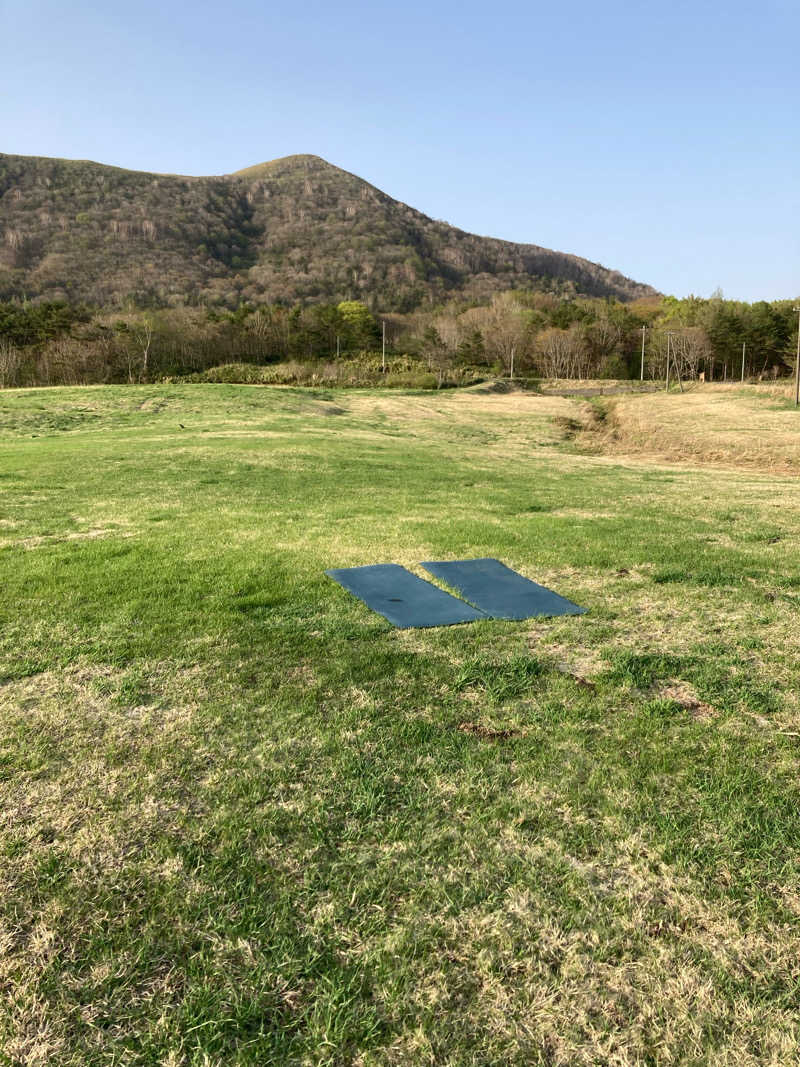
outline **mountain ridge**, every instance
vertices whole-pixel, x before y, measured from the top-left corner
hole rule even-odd
[[[655,289],[581,257],[537,246],[473,234],[430,217],[383,192],[365,180],[310,153],[272,159],[225,175],[195,176],[136,171],[91,161],[0,154],[0,300],[21,297],[82,301],[100,305],[209,303],[234,306],[244,300],[261,303],[315,302],[362,299],[375,309],[406,311],[453,297],[481,301],[506,288],[536,288],[563,296],[580,295],[629,300],[656,295]]]

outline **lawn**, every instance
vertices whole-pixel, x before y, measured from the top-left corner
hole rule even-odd
[[[636,455],[607,454],[564,431],[584,401],[521,394],[332,392],[214,385],[165,385],[0,392],[0,1064],[38,1067],[316,1064],[391,1065],[782,1065],[800,1063],[800,484],[790,468],[709,466],[694,446],[691,466],[648,457],[640,426]],[[394,561],[424,576],[419,560],[494,556],[589,609],[585,616],[398,632],[322,574],[325,568]],[[795,448],[789,408],[730,389],[714,410],[719,426],[770,427],[778,409],[787,448]],[[686,406],[686,431],[701,435],[706,417]],[[650,419],[681,401],[648,396]]]

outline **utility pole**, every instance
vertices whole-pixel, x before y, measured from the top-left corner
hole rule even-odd
[[[746,344],[746,340],[742,346],[742,361],[741,380],[743,384],[745,377],[745,364]]]
[[[795,407],[800,407],[800,307],[796,306],[793,308],[798,313],[798,333],[795,382]]]
[[[669,388],[670,374],[670,369],[671,333],[667,330],[667,347],[666,370],[666,380],[665,389],[668,393]]]
[[[386,327],[385,320],[382,320],[382,373],[385,374],[386,368]]]
[[[646,325],[642,325],[642,329],[641,365],[640,374],[640,381],[644,382],[644,372],[645,350],[645,343]]]

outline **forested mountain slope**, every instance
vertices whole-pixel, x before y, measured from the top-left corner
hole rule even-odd
[[[407,311],[457,294],[484,301],[492,292],[514,288],[536,288],[564,295],[576,294],[632,300],[655,291],[588,260],[543,248],[472,235],[432,219],[385,194],[363,180],[312,155],[291,156],[219,177],[188,177],[132,171],[88,162],[0,154],[0,300],[24,297],[86,301],[95,305],[214,303],[362,300],[375,309]]]

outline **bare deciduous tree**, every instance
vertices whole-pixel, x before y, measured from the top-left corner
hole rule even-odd
[[[606,315],[602,315],[585,328],[586,355],[587,359],[584,369],[586,377],[597,377],[614,357],[619,355],[623,332],[619,324]]]
[[[700,364],[708,360],[712,351],[708,337],[704,329],[700,327],[687,327],[681,330],[673,332],[671,350],[683,378],[698,378]]]
[[[670,371],[673,376],[677,371],[682,379],[694,379],[698,377],[700,368],[711,357],[712,349],[706,331],[701,327],[684,327],[680,329],[670,330]],[[653,331],[648,351],[647,368],[649,377],[653,379],[665,378],[667,357],[667,330]]]
[[[452,356],[450,351],[435,327],[428,327],[423,338],[422,349],[430,370],[437,372],[437,387],[441,388],[445,373],[452,365]]]
[[[9,340],[0,338],[0,388],[8,388],[15,384],[18,371],[22,361],[22,354]]]
[[[528,334],[525,310],[511,293],[501,293],[494,296],[489,306],[471,309],[460,317],[473,329],[479,329],[483,337],[487,355],[501,365],[504,372],[512,376],[519,365]]]
[[[131,333],[141,354],[140,360],[139,381],[147,381],[149,357],[154,333],[153,322],[149,317],[145,317],[132,327]],[[129,381],[133,381],[132,369],[129,365]]]
[[[582,328],[575,324],[566,329],[552,327],[541,331],[536,337],[538,360],[542,373],[548,378],[584,378],[585,360],[585,346]]]

